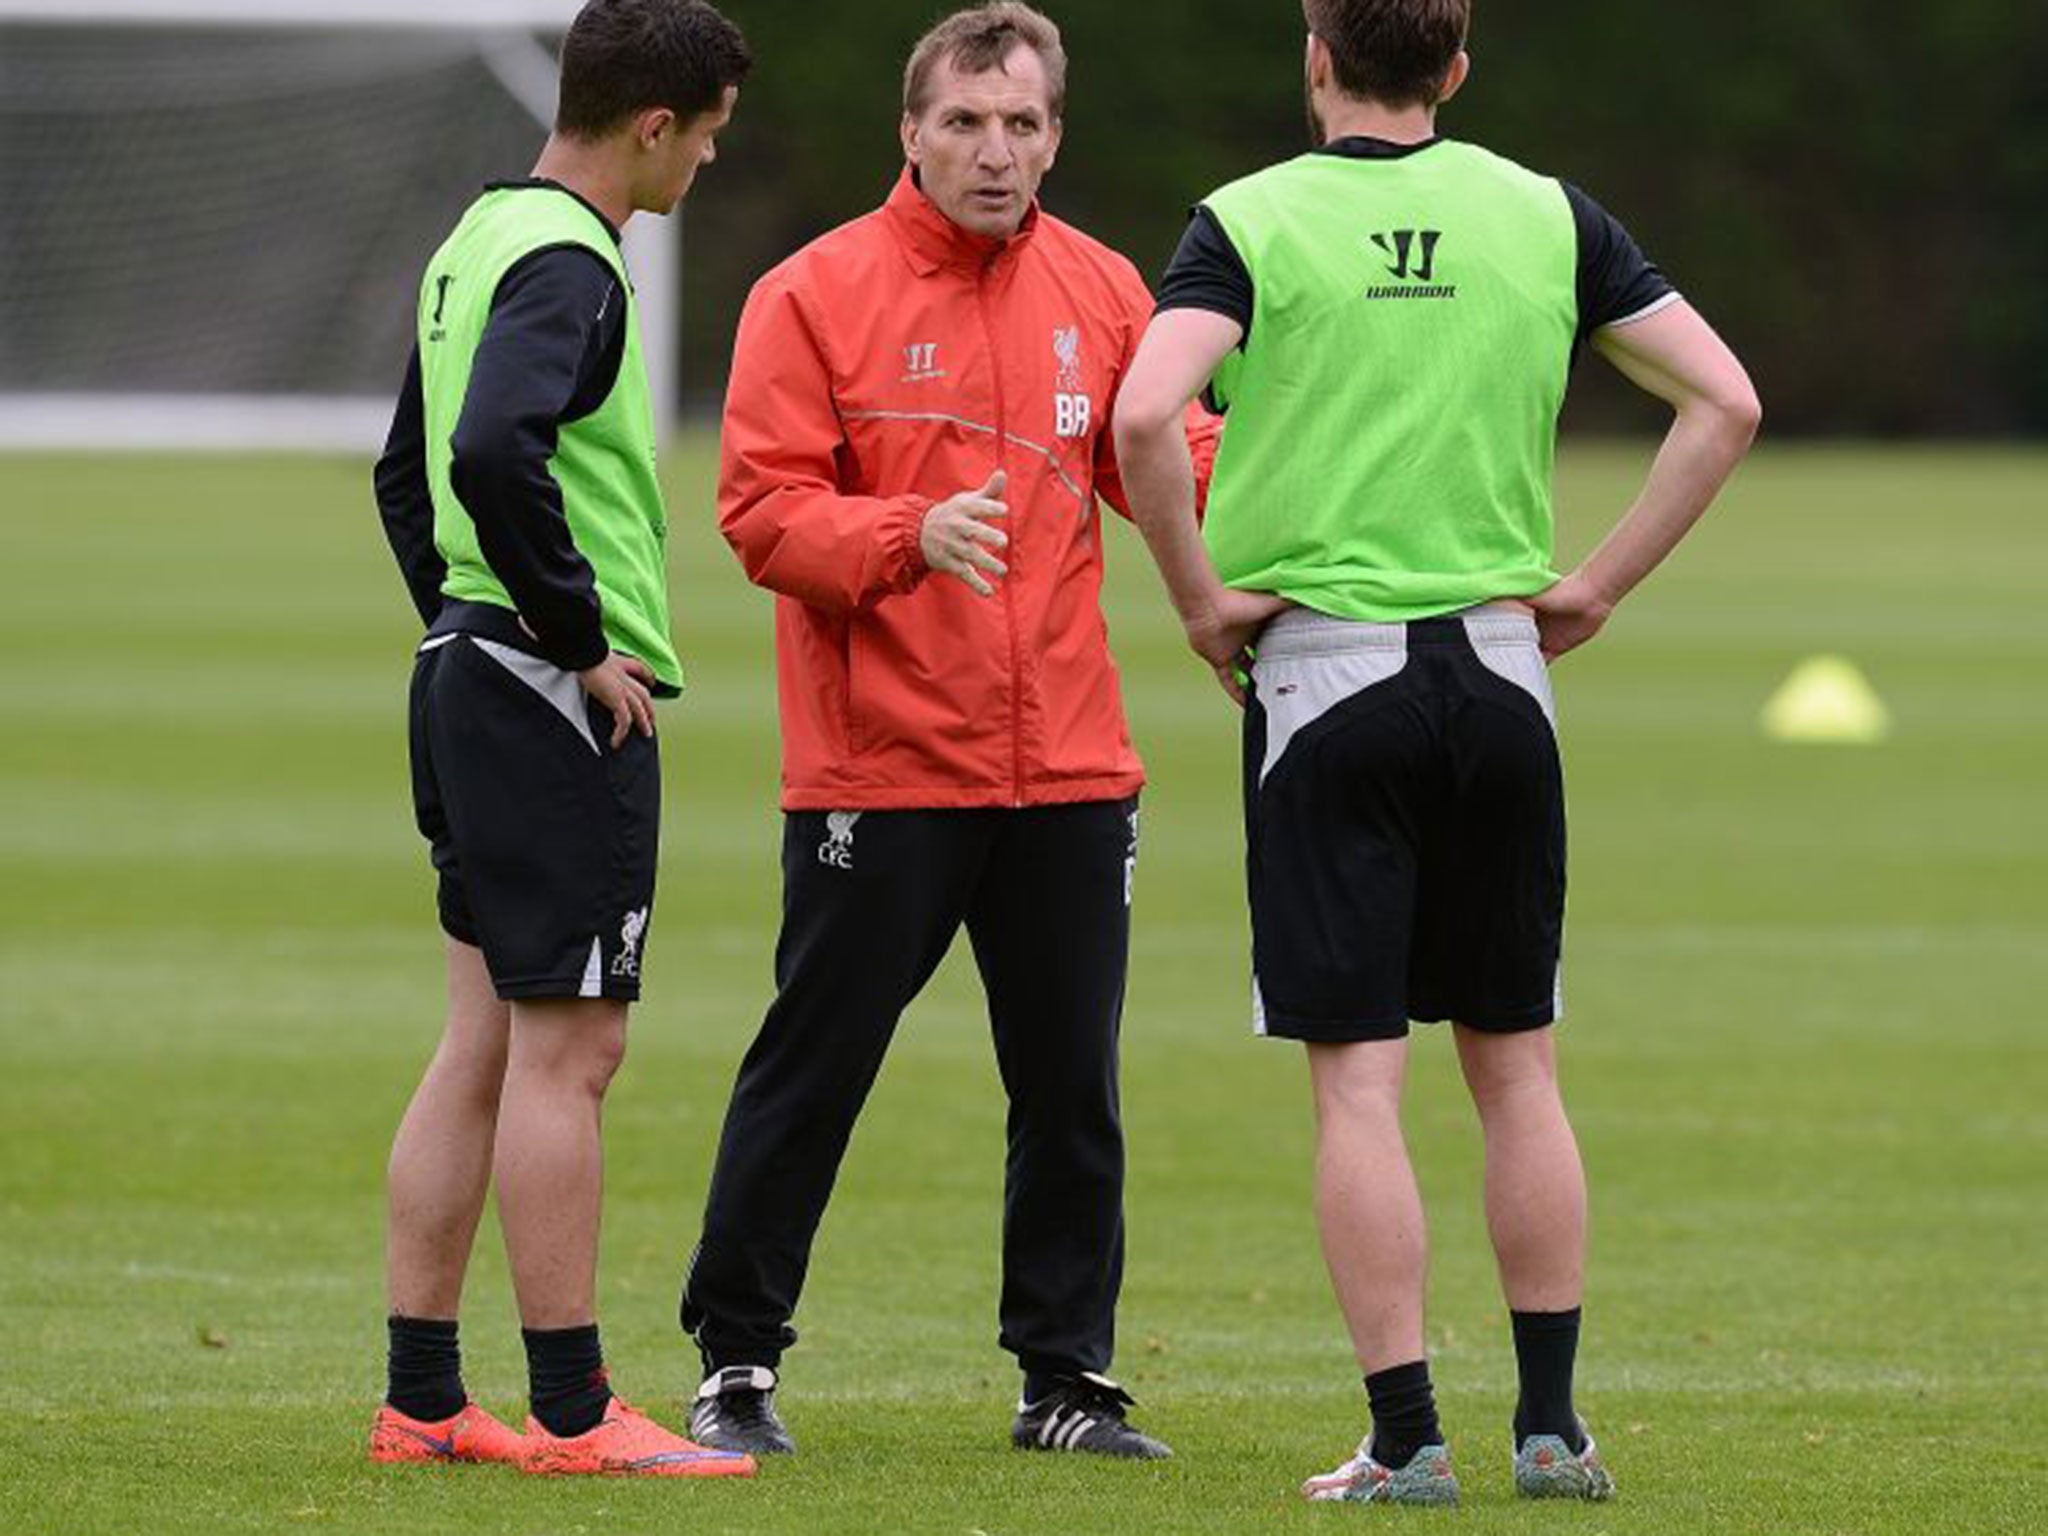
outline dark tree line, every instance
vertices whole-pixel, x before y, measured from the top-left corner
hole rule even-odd
[[[1472,84],[1444,115],[1444,129],[1576,182],[1613,210],[1754,367],[1778,434],[2012,434],[2048,432],[2048,6],[2036,0],[1796,0],[1646,6],[1639,0],[1478,0]],[[1046,0],[1065,30],[1073,62],[1065,151],[1045,190],[1048,205],[1157,274],[1172,251],[1190,203],[1218,184],[1305,146],[1299,79],[1303,32],[1295,0]],[[751,280],[803,241],[879,202],[900,165],[896,135],[902,56],[944,0],[729,0],[761,59],[726,151],[691,205],[686,368],[694,391],[719,389],[739,308]],[[1589,367],[1571,408],[1578,426],[1639,426],[1655,418]]]

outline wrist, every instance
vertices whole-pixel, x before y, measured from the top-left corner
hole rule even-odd
[[[1216,632],[1221,626],[1214,604],[1181,605],[1180,616],[1186,638],[1197,642]]]
[[[1173,594],[1175,608],[1184,626],[1191,634],[1200,631],[1210,631],[1219,626],[1222,594],[1227,590],[1218,581],[1212,580],[1192,585]]]
[[[1603,616],[1612,612],[1626,595],[1628,588],[1613,577],[1590,563],[1575,573],[1575,581],[1589,604],[1601,610]]]
[[[565,671],[582,674],[602,667],[612,654],[609,643],[601,630],[594,635],[580,637],[568,644],[558,644],[551,647],[544,640],[542,644],[543,654],[555,665]]]
[[[911,497],[906,500],[898,537],[898,547],[901,553],[906,578],[912,586],[931,573],[931,562],[925,543],[925,536],[932,516],[939,504],[923,497]]]

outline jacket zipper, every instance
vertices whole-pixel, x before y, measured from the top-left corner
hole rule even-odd
[[[1024,808],[1022,729],[1023,704],[1021,656],[1017,612],[1012,593],[1017,577],[1016,555],[1022,532],[1014,512],[1018,504],[1014,496],[1008,498],[1014,515],[1006,520],[1011,542],[1003,552],[1009,571],[1001,586],[1009,640],[1011,674],[1012,808]],[[993,375],[998,469],[1008,469],[1008,441],[1002,358],[997,329],[990,319],[989,287],[1000,252],[984,261],[977,288],[980,313],[990,352]]]

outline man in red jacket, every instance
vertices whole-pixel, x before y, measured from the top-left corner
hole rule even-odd
[[[1109,430],[1112,400],[1151,315],[1149,291],[1128,261],[1040,210],[1034,194],[1059,149],[1066,60],[1055,25],[1023,4],[990,4],[952,16],[920,42],[905,73],[905,173],[884,207],[804,248],[757,284],[740,325],[725,415],[720,524],[754,582],[776,592],[786,822],[778,994],[738,1076],[681,1312],[707,1372],[690,1422],[700,1443],[764,1453],[793,1450],[772,1399],[815,1233],[849,1138],[899,1017],[966,924],[984,982],[1009,1112],[1001,1336],[1026,1378],[1012,1439],[1019,1447],[1151,1458],[1171,1453],[1126,1423],[1127,1394],[1107,1379],[1124,1248],[1117,1054],[1142,768],[1131,746],[1098,599],[1103,570],[1097,496],[1128,512]],[[1190,413],[1197,464],[1214,457],[1214,422]]]

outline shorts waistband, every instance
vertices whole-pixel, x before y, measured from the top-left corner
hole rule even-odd
[[[526,631],[515,613],[495,605],[450,598],[430,627],[422,649],[433,648],[457,636],[484,638],[531,656],[542,657],[538,644]]]
[[[1412,647],[1468,641],[1473,645],[1538,645],[1538,629],[1532,616],[1501,604],[1490,604],[1435,618],[1398,623],[1346,620],[1307,609],[1289,609],[1268,624],[1255,646],[1261,659],[1381,650],[1406,650]]]

